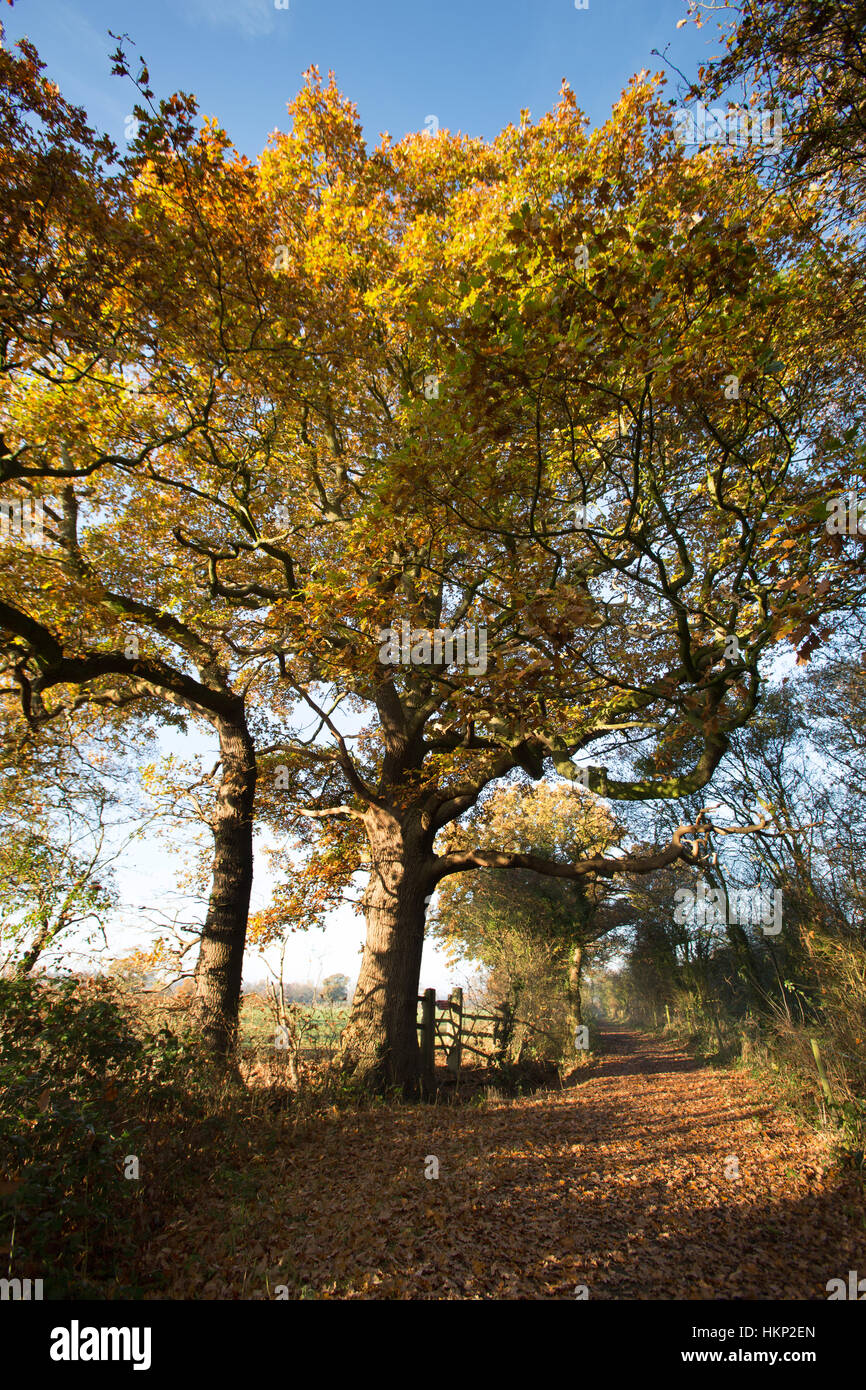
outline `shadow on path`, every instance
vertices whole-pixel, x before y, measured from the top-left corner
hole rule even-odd
[[[339,1113],[310,1122],[304,1135],[287,1132],[277,1160],[258,1171],[256,1201],[249,1202],[211,1190],[149,1251],[154,1273],[164,1273],[166,1296],[270,1298],[276,1285],[286,1285],[290,1296],[426,1299],[572,1298],[585,1285],[591,1299],[825,1299],[827,1281],[866,1267],[862,1189],[853,1178],[827,1169],[823,1142],[775,1105],[771,1094],[751,1077],[702,1067],[671,1043],[614,1029],[603,1033],[605,1050],[577,1085],[481,1106],[401,1106]]]

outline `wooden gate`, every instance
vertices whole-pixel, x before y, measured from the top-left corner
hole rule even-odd
[[[503,1057],[515,1021],[507,1003],[494,1014],[476,1013],[467,1014],[464,1010],[463,991],[460,987],[452,989],[448,1000],[437,1000],[435,989],[428,989],[417,998],[421,1006],[421,1017],[418,1022],[423,1088],[433,1090],[437,1052],[443,1054],[446,1069],[458,1078],[464,1052],[468,1052],[488,1062]]]

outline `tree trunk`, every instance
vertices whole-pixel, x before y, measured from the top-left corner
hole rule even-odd
[[[214,844],[211,893],[195,973],[195,1012],[207,1046],[219,1066],[235,1073],[240,992],[253,869],[253,811],[256,777],[255,748],[244,723],[218,725],[222,766],[222,773],[212,825]]]
[[[61,924],[54,924],[49,917],[40,929],[16,968],[16,974],[20,977],[30,974],[34,969],[42,952],[46,949],[60,929]]]
[[[569,963],[568,996],[568,1011],[569,1025],[573,1036],[576,1030],[582,1023],[581,992],[581,978],[583,958],[583,944],[575,944]]]
[[[420,1060],[417,1031],[417,1005],[426,911],[425,896],[431,891],[430,862],[424,847],[410,837],[388,812],[372,809],[366,820],[371,849],[371,873],[364,899],[367,933],[361,968],[349,1018],[342,1040],[343,1066],[367,1086],[378,1090],[390,1085],[400,1086],[407,1097],[419,1094]]]
[[[709,872],[705,872],[707,879],[714,888],[721,888],[725,896],[725,932],[733,953],[739,977],[745,987],[748,1005],[753,1007],[759,990],[759,973],[748,937],[742,925],[732,920],[731,899],[726,883]]]

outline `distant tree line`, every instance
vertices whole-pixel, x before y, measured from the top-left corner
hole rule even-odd
[[[321,1001],[335,1003],[344,1002],[348,999],[349,987],[349,977],[341,972],[327,976],[319,986],[311,982],[288,982],[283,985],[283,996],[286,1003],[310,1004]],[[249,985],[248,993],[266,996],[268,991],[267,982],[258,981]]]

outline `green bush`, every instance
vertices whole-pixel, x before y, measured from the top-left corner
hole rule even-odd
[[[124,1158],[142,1153],[146,1111],[165,1107],[176,1095],[174,1075],[188,1045],[164,1028],[152,1035],[141,1035],[117,988],[104,980],[36,980],[26,977],[0,980],[0,1245],[11,1276],[44,1278],[46,1297],[85,1296],[107,1280],[120,1282],[120,1273],[131,1261],[136,1208],[141,1206],[141,1182],[124,1177]]]

